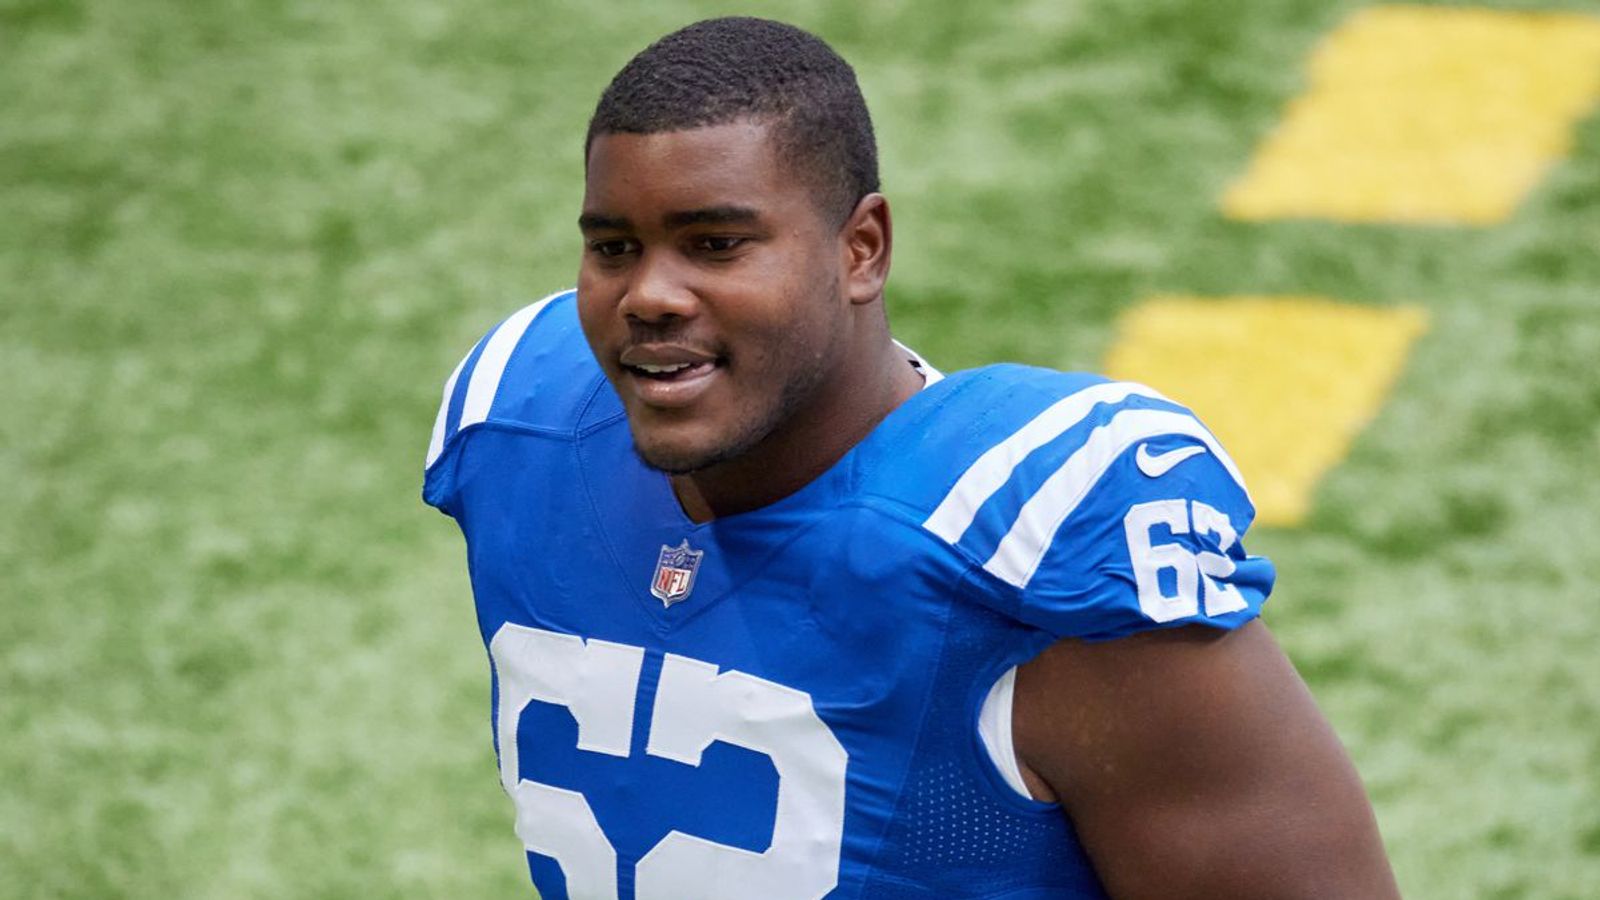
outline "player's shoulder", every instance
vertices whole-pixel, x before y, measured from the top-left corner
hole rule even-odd
[[[1163,503],[1184,508],[1183,522],[1171,522],[1169,531],[1194,533],[1221,522],[1217,544],[1232,544],[1255,516],[1241,473],[1223,446],[1190,409],[1147,386],[1084,373],[1068,373],[1016,365],[998,365],[953,374],[927,388],[890,421],[894,428],[866,479],[866,490],[890,499],[940,544],[967,561],[978,577],[1002,590],[1063,607],[1101,590],[1107,574],[1132,571],[1126,522],[1139,519],[1138,509]],[[1202,521],[1194,522],[1188,509],[1197,502]]]
[[[1228,471],[1237,471],[1231,458],[1189,409],[1147,385],[1081,372],[1066,372],[1015,364],[1001,364],[953,373],[928,386],[886,423],[889,433],[876,445],[868,490],[891,497],[926,517],[926,529],[952,543],[959,543],[986,506],[1004,506],[1007,486],[1016,489],[1010,498],[1026,503],[1029,479],[1048,478],[1068,467],[1080,489],[1090,489],[1112,461],[1136,444],[1174,437],[1212,451]]]
[[[565,290],[518,309],[485,333],[470,349],[446,379],[424,461],[431,480],[472,433],[487,427],[557,435],[571,435],[580,427],[582,414],[604,379],[579,327],[575,290]]]

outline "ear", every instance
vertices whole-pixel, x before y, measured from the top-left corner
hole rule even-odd
[[[859,201],[841,229],[840,244],[844,274],[845,294],[853,304],[862,305],[880,300],[889,274],[892,248],[892,224],[888,201],[882,194],[874,192],[866,195]]]

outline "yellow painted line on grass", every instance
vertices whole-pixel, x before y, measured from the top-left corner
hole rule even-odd
[[[1304,519],[1318,480],[1345,456],[1352,440],[1380,408],[1402,368],[1411,344],[1426,328],[1426,313],[1415,308],[1375,308],[1310,297],[1251,297],[1202,298],[1169,296],[1147,299],[1124,313],[1105,368],[1112,377],[1146,383],[1195,410],[1239,464],[1258,509],[1258,523],[1293,526]]]
[[[1364,9],[1329,36],[1311,60],[1309,91],[1290,103],[1282,123],[1260,146],[1245,175],[1224,194],[1223,212],[1238,219],[1318,218],[1352,222],[1487,224],[1505,220],[1552,163],[1570,152],[1573,126],[1600,98],[1600,17],[1581,14],[1507,12],[1458,8],[1394,6]]]

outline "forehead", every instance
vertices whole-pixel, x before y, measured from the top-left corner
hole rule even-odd
[[[585,213],[619,213],[628,208],[674,210],[723,205],[738,205],[777,212],[798,201],[804,203],[809,195],[805,181],[781,162],[768,125],[749,121],[649,134],[616,133],[597,135],[590,148],[586,168],[584,207]]]

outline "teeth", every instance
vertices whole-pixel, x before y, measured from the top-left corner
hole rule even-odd
[[[646,364],[637,364],[634,367],[648,374],[667,374],[676,372],[686,368],[690,367],[691,363],[680,363],[671,365],[661,366]]]

